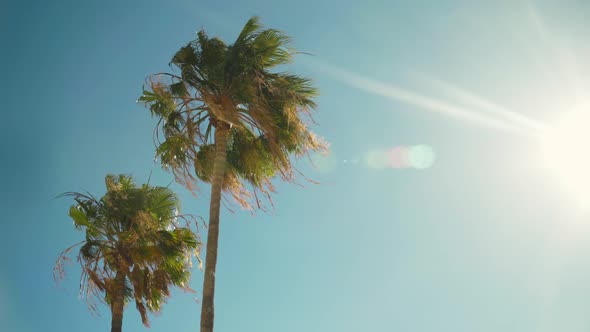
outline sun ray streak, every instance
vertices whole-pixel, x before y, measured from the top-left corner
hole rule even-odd
[[[399,102],[418,107],[418,108],[440,114],[475,123],[482,126],[534,138],[535,136],[530,130],[530,128],[515,121],[509,121],[500,117],[492,117],[489,113],[483,112],[479,112],[465,108],[447,101],[423,95],[413,91],[390,84],[355,74],[340,68],[325,64],[320,64],[314,61],[313,66],[341,82],[355,88]]]
[[[435,87],[439,89],[446,95],[456,100],[477,108],[478,110],[487,111],[502,117],[511,122],[516,123],[535,131],[542,131],[547,129],[546,125],[536,120],[532,119],[514,111],[508,109],[493,102],[464,89],[447,82],[430,77],[423,76],[425,77],[423,79]]]

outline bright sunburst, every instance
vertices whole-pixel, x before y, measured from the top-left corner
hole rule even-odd
[[[561,36],[552,32],[537,11],[531,7],[530,14],[534,37],[547,47],[547,52],[540,52],[544,69],[551,70],[553,75],[563,90],[553,89],[534,96],[536,103],[530,103],[540,117],[564,115],[558,121],[548,122],[544,119],[533,118],[524,110],[512,109],[504,105],[510,101],[494,101],[462,87],[457,86],[451,82],[424,74],[415,75],[416,81],[428,85],[429,95],[393,83],[366,77],[326,63],[312,62],[313,66],[336,79],[352,87],[435,114],[514,135],[515,139],[521,139],[531,143],[530,149],[531,153],[522,156],[521,160],[527,172],[535,173],[541,169],[541,181],[549,180],[560,195],[566,195],[583,210],[590,212],[590,115],[590,101],[588,94],[590,87],[590,72],[583,67],[584,61],[577,53],[584,54],[585,49],[575,52],[566,38],[562,40]],[[391,154],[386,151],[373,150],[366,154],[367,167],[375,168],[398,167],[398,149]]]
[[[569,114],[555,126],[545,131],[541,138],[541,157],[544,166],[550,169],[567,190],[574,195],[576,199],[583,203],[590,203],[590,151],[588,145],[590,142],[590,109],[583,111],[576,111]]]

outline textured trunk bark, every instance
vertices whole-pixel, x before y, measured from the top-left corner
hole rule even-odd
[[[226,167],[226,150],[229,131],[225,124],[219,124],[216,129],[215,136],[215,155],[211,188],[210,211],[206,249],[206,258],[201,318],[201,332],[212,332],[214,323],[214,303],[215,281],[215,274],[217,259],[219,228],[219,221],[222,188]]]
[[[112,317],[111,332],[122,332],[122,325],[124,305],[124,295],[125,275],[118,271],[115,277],[115,282],[117,286],[117,289],[113,295],[111,306]]]

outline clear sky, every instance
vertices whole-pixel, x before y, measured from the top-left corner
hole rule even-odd
[[[231,42],[250,15],[259,15],[267,26],[287,31],[298,49],[315,55],[298,57],[290,69],[314,78],[320,90],[316,132],[332,142],[332,155],[313,168],[303,161],[300,168],[321,184],[279,185],[273,214],[223,211],[217,277],[216,332],[245,331],[267,332],[326,331],[580,332],[590,330],[590,215],[580,202],[587,192],[574,196],[538,161],[539,142],[529,132],[557,121],[588,95],[590,64],[590,2],[584,0],[524,1],[351,1],[347,0],[255,1],[151,1],[0,1],[1,71],[1,178],[2,240],[0,244],[0,331],[108,331],[111,317],[105,305],[101,317],[92,317],[77,295],[79,275],[74,263],[65,281],[56,286],[51,271],[59,251],[82,238],[66,215],[70,200],[53,198],[64,191],[103,193],[105,173],[130,173],[143,183],[152,171],[152,184],[167,185],[173,178],[153,162],[154,148],[151,135],[155,122],[137,101],[145,76],[166,69],[172,54],[201,28]],[[200,308],[193,295],[176,292],[159,316],[153,317],[151,331],[198,331]],[[435,164],[426,169],[397,169],[379,166],[379,154],[395,147],[423,144],[436,152]],[[183,200],[183,212],[207,216],[208,187],[196,198],[174,183]],[[125,331],[144,331],[133,305],[125,311]],[[192,286],[201,289],[202,273],[195,268]]]

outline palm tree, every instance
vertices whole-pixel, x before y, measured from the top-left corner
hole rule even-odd
[[[296,52],[289,47],[289,37],[276,29],[263,29],[257,17],[253,17],[245,25],[233,44],[228,45],[218,38],[209,38],[204,31],[199,31],[196,39],[180,49],[173,57],[171,64],[179,73],[161,73],[150,76],[148,85],[139,101],[144,102],[159,121],[155,130],[156,154],[165,168],[172,170],[177,180],[192,190],[199,180],[212,184],[201,319],[201,332],[213,331],[215,276],[217,259],[220,205],[223,190],[243,206],[249,208],[252,199],[260,209],[260,194],[269,199],[273,190],[271,179],[277,175],[287,181],[294,181],[294,170],[291,157],[325,149],[325,144],[310,131],[306,122],[312,122],[310,111],[316,106],[313,100],[317,93],[310,80],[287,72],[271,71],[278,66],[288,64]],[[305,120],[300,115],[307,115]]]
[[[147,311],[157,312],[170,294],[169,290],[170,284],[187,289],[190,273],[191,255],[198,252],[199,243],[195,235],[188,226],[189,217],[178,214],[179,203],[175,194],[168,187],[153,187],[148,185],[136,186],[131,177],[122,175],[117,176],[107,175],[106,180],[107,193],[99,200],[90,194],[71,192],[61,195],[73,197],[76,203],[70,208],[69,213],[77,230],[85,230],[85,240],[63,251],[58,258],[55,269],[55,277],[63,277],[63,263],[72,249],[79,247],[77,259],[82,269],[80,292],[88,301],[90,309],[96,310],[96,299],[105,301],[110,307],[112,317],[111,332],[119,332],[122,328],[124,302],[134,300],[144,325],[149,326]],[[182,219],[187,222],[187,227],[180,227],[178,222]]]

